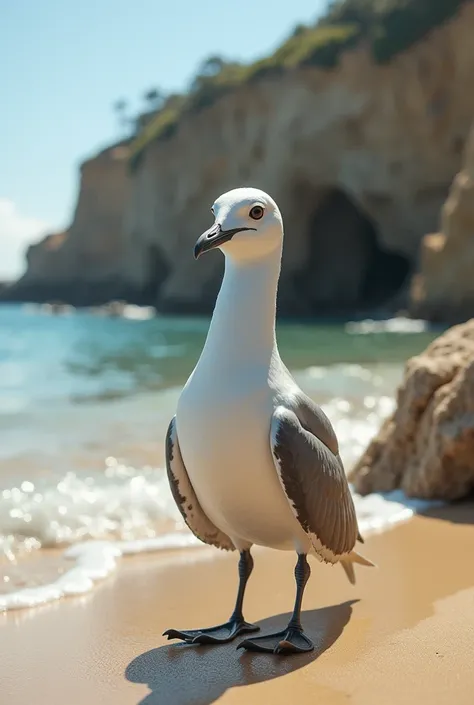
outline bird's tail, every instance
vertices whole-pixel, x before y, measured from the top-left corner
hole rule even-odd
[[[347,557],[340,561],[348,579],[353,586],[356,582],[355,572],[353,563],[355,563],[369,567],[376,567],[375,564],[355,551],[353,550]]]

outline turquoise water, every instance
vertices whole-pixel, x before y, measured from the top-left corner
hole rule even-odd
[[[0,414],[8,416],[36,409],[45,404],[62,402],[71,404],[94,400],[98,402],[119,397],[129,397],[144,391],[159,391],[183,384],[197,360],[203,345],[209,323],[208,319],[194,319],[158,317],[143,321],[107,317],[80,311],[64,315],[50,315],[38,307],[2,306],[0,310]],[[421,350],[433,339],[434,333],[428,331],[401,334],[388,332],[358,334],[349,332],[343,325],[301,325],[279,324],[278,339],[281,353],[290,369],[304,369],[309,367],[351,363],[362,365],[400,363]]]
[[[42,556],[41,548],[75,543],[88,539],[123,541],[148,540],[184,529],[174,505],[163,470],[163,439],[181,388],[199,357],[210,321],[203,319],[155,317],[140,321],[143,312],[132,307],[125,312],[130,318],[104,316],[100,311],[66,311],[56,316],[49,307],[0,305],[0,592],[13,590],[26,582],[21,566],[28,555]],[[340,325],[279,325],[277,333],[281,355],[303,389],[322,405],[335,427],[346,469],[355,461],[394,406],[394,392],[401,378],[405,359],[422,351],[436,335],[421,323],[396,321]],[[380,502],[370,505],[367,516],[385,511]],[[7,559],[7,571],[2,573],[1,554]]]

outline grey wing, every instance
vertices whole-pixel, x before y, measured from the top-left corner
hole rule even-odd
[[[338,455],[338,442],[334,430],[330,421],[322,409],[311,400],[297,385],[292,375],[281,359],[277,360],[284,379],[286,378],[286,382],[283,386],[285,390],[280,397],[283,406],[294,411],[304,428],[308,429],[327,446],[331,450],[333,454]],[[281,373],[280,375],[280,386],[281,384]]]
[[[331,423],[327,416],[319,406],[309,397],[300,390],[296,397],[296,406],[295,411],[303,426],[309,430],[327,446],[338,458],[342,466],[342,463],[339,454],[338,441]],[[360,543],[364,543],[364,540],[358,529],[357,539]]]
[[[315,432],[304,427],[310,425],[307,418],[303,420],[303,412],[297,415],[293,409],[281,405],[275,409],[271,424],[271,444],[275,465],[282,485],[294,513],[302,527],[309,537],[315,550],[323,560],[333,563],[353,551],[358,535],[357,520],[353,501],[342,463],[337,450],[337,442],[333,450]],[[320,423],[327,432],[326,424],[319,417],[313,423],[317,428]]]
[[[181,455],[176,426],[176,417],[173,417],[169,425],[166,438],[166,465],[169,483],[173,497],[184,520],[195,536],[205,543],[226,550],[236,550],[230,538],[213,524],[204,512],[199,502],[192,486]]]

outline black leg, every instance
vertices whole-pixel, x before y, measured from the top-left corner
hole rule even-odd
[[[299,554],[297,563],[295,569],[296,591],[296,598],[293,613],[286,629],[282,631],[250,639],[246,639],[236,648],[244,648],[248,650],[274,653],[278,654],[299,653],[313,650],[314,646],[310,639],[305,635],[301,623],[301,609],[303,596],[305,587],[310,576],[310,568],[305,554]]]
[[[239,578],[239,584],[235,607],[229,621],[223,624],[204,629],[198,629],[183,631],[172,629],[165,631],[163,635],[171,639],[177,638],[190,643],[211,644],[228,643],[241,634],[255,632],[259,630],[258,626],[245,622],[242,611],[244,595],[247,582],[253,570],[253,560],[249,550],[241,552],[238,566]]]
[[[297,563],[295,567],[296,595],[294,608],[292,617],[289,623],[289,627],[298,629],[302,631],[301,620],[301,609],[304,591],[307,583],[310,577],[311,572],[310,567],[305,554],[299,554]]]

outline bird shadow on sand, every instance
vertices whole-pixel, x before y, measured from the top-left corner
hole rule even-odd
[[[304,654],[280,656],[247,652],[236,648],[242,637],[229,644],[217,646],[201,646],[176,643],[155,648],[136,657],[126,668],[125,676],[128,681],[145,684],[152,690],[143,700],[137,701],[138,705],[210,705],[231,688],[271,680],[300,669],[314,661],[337,641],[351,617],[353,604],[359,600],[352,600],[340,604],[304,612],[302,618],[305,630],[315,645],[314,651]],[[258,622],[262,634],[282,628],[289,620],[291,614],[281,614]]]

